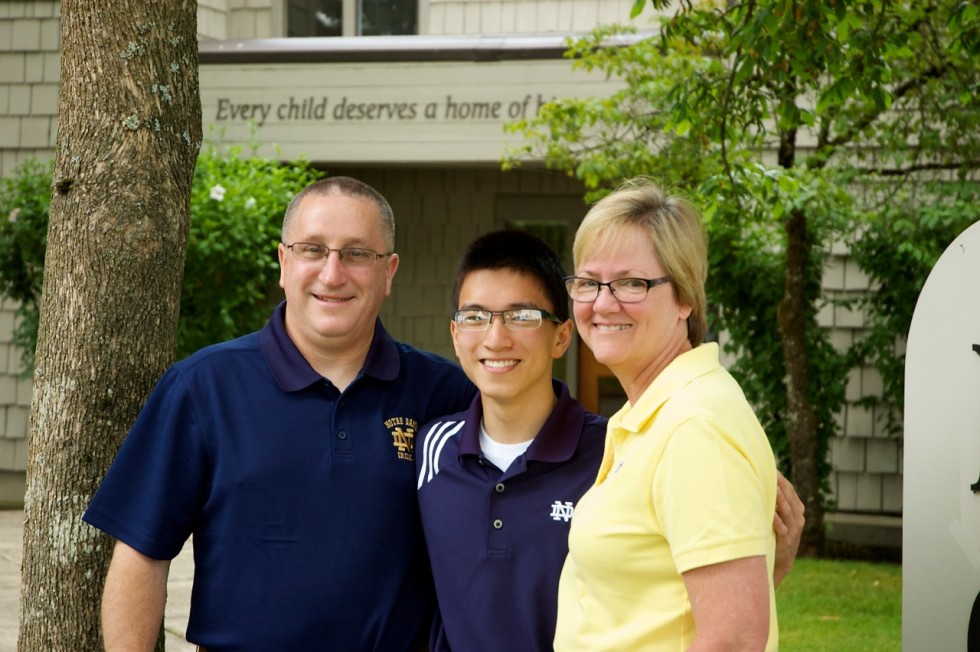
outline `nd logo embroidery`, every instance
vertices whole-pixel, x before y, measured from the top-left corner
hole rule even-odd
[[[414,462],[414,441],[416,433],[418,429],[418,424],[416,420],[406,417],[393,417],[383,422],[391,435],[398,459]]]
[[[559,501],[555,501],[551,506],[551,518],[555,521],[560,521],[569,522],[573,516],[574,510],[574,503],[567,501],[563,502]]]

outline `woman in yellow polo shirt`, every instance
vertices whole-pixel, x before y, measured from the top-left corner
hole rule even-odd
[[[555,650],[677,651],[718,649],[776,650],[778,642],[773,576],[775,536],[772,527],[777,487],[775,462],[767,438],[737,383],[720,364],[718,345],[703,342],[706,329],[704,285],[707,273],[707,249],[699,212],[689,203],[643,180],[632,181],[594,205],[578,230],[573,249],[576,276],[566,279],[579,332],[598,360],[609,367],[625,389],[628,401],[608,425],[605,452],[596,483],[577,505],[570,532],[569,551],[560,582]]]

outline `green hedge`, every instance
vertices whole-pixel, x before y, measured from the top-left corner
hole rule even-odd
[[[207,146],[198,158],[190,200],[191,226],[188,239],[177,342],[177,359],[211,343],[227,340],[260,328],[268,318],[278,281],[276,250],[285,206],[296,193],[322,174],[303,161],[287,164],[271,159],[243,155],[239,147],[222,152]],[[0,221],[0,294],[19,303],[13,342],[22,349],[24,370],[31,370],[36,343],[53,164],[29,160],[17,168],[12,176],[0,179],[0,216],[8,216]]]

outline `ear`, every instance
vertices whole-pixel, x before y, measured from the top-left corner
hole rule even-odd
[[[392,282],[400,262],[398,254],[393,253],[388,258],[386,265],[386,281],[385,296],[389,296],[391,293]]]
[[[573,321],[569,319],[557,326],[553,343],[552,354],[553,359],[558,359],[564,356],[571,343],[574,330]]]
[[[285,289],[284,281],[286,249],[284,243],[279,243],[277,251],[280,268],[280,273],[279,286],[283,289]]]
[[[457,338],[457,325],[454,320],[450,320],[450,331],[455,353],[456,353],[457,359],[461,358],[459,345]]]

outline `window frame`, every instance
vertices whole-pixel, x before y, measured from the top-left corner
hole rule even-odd
[[[362,36],[359,23],[359,0],[342,0],[341,37],[355,37]],[[288,11],[289,0],[280,0],[274,3],[273,20],[278,27],[277,31],[285,38],[302,38],[289,36]],[[423,35],[428,33],[429,0],[414,0],[416,5],[416,30],[415,35]]]

